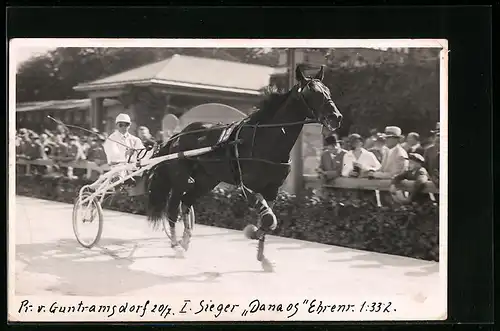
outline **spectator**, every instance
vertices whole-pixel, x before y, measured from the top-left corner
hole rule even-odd
[[[66,139],[67,134],[67,130],[65,126],[60,124],[58,124],[56,128],[56,135],[62,135],[64,140],[65,139]]]
[[[321,132],[321,133],[323,141],[324,142],[326,138],[334,134],[335,134],[335,132],[328,129],[327,127],[323,126],[322,125]]]
[[[344,156],[347,151],[341,148],[336,135],[331,135],[325,139],[325,147],[320,159],[320,163],[319,167],[317,171],[321,178],[324,183],[327,183],[341,176],[342,172],[343,162]]]
[[[51,155],[53,150],[54,150],[54,143],[50,140],[48,135],[45,133],[44,133],[40,135],[40,139],[43,149],[43,157],[44,159],[48,159]]]
[[[68,139],[69,139],[68,150],[67,161],[70,162],[76,162],[81,161],[86,159],[86,157],[83,151],[83,148],[77,136],[69,136]],[[74,175],[74,170],[72,166],[68,166],[67,169],[67,176],[72,179],[76,179],[78,177]]]
[[[32,152],[32,141],[29,136],[29,132],[25,129],[20,129],[21,136],[19,149],[21,158],[27,158],[29,159]]]
[[[64,162],[69,161],[68,156],[68,151],[69,147],[67,143],[65,141],[65,136],[59,133],[54,136],[55,144],[55,148],[53,152],[53,158],[55,161],[59,161]]]
[[[159,145],[163,144],[164,140],[164,132],[162,131],[158,131],[155,136],[156,141]]]
[[[373,177],[379,179],[389,179],[406,171],[408,167],[408,157],[407,153],[400,144],[400,140],[402,136],[400,128],[395,126],[389,126],[385,128],[384,135],[386,139],[386,145],[389,149],[389,151],[386,155],[382,162],[380,170],[373,173]]]
[[[362,137],[358,134],[351,134],[349,137],[349,141],[351,146],[351,150],[346,153],[343,160],[342,176],[347,177],[367,177],[380,168],[380,163],[372,152],[370,152],[363,148],[363,141]]]
[[[385,137],[381,134],[378,134],[374,145],[372,149],[370,149],[370,152],[374,153],[374,154],[379,162],[382,163],[384,157],[388,154],[389,150],[389,148],[385,145],[386,141]]]
[[[394,177],[391,182],[390,191],[393,194],[397,192],[397,186],[404,180],[408,180],[415,181],[414,186],[407,199],[400,201],[404,203],[409,203],[415,201],[416,197],[421,196],[421,194],[425,188],[426,184],[429,180],[429,175],[425,168],[423,167],[424,163],[424,157],[417,153],[410,153],[408,157],[409,159],[409,169],[406,171]]]
[[[138,138],[141,139],[142,143],[146,149],[151,150],[154,146],[156,143],[151,134],[148,128],[144,126],[140,126],[138,129]]]
[[[43,145],[40,138],[37,134],[33,134],[35,135],[32,135],[32,140],[31,149],[29,154],[29,158],[33,160],[36,159],[45,159],[44,154],[45,154]]]
[[[87,158],[88,160],[93,162],[100,166],[106,163],[107,163],[106,155],[103,146],[105,139],[103,135],[98,135],[96,138],[92,139],[88,152]]]
[[[146,139],[150,139],[151,137],[151,136],[150,132],[148,128],[144,126],[139,126],[137,131],[138,133],[137,137],[142,140]]]
[[[440,159],[439,161],[440,155],[440,138],[439,121],[436,126],[436,130],[431,131],[434,136],[434,143],[427,148],[424,152],[424,157],[425,161],[424,165],[426,169],[430,175],[432,182],[439,188],[439,179]]]
[[[378,130],[376,129],[371,129],[370,132],[370,137],[368,137],[365,141],[364,148],[368,150],[372,149],[373,148],[378,137]]]
[[[57,144],[55,140],[55,136],[50,132],[46,133],[45,133],[41,136],[43,136],[42,143],[44,147],[44,154],[45,154],[47,158],[51,158],[55,156],[56,154],[57,148]]]
[[[349,144],[348,138],[347,137],[343,137],[345,138],[342,138],[339,142],[341,148],[347,151],[351,149],[350,145]]]
[[[17,156],[21,156],[23,153],[23,141],[24,139],[22,130],[21,128],[17,134],[16,132],[16,154]]]
[[[18,156],[22,154],[22,147],[21,149],[22,138],[20,136],[16,135],[15,139],[16,149],[16,156]]]
[[[69,138],[68,151],[68,159],[73,162],[77,162],[81,160],[85,160],[86,158],[85,153],[84,155],[83,147],[80,142],[78,137],[76,136],[70,136]]]
[[[88,153],[88,151],[90,147],[90,143],[92,138],[88,136],[83,136],[80,141],[81,141],[81,145],[86,156]]]
[[[408,146],[404,149],[409,153],[417,153],[423,156],[424,152],[424,150],[421,145],[420,142],[420,136],[417,132],[412,132],[407,135],[406,142],[406,146]]]

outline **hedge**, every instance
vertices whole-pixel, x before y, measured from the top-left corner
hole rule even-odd
[[[280,236],[358,249],[436,261],[439,257],[439,207],[430,201],[411,205],[388,205],[391,199],[384,199],[384,207],[377,207],[373,191],[336,189],[329,191],[329,197],[321,197],[313,191],[306,191],[300,198],[281,192],[273,208],[280,224],[273,234]],[[210,194],[202,198],[195,206],[197,223],[207,225],[238,230],[242,230],[246,224],[256,222],[257,217],[254,211],[249,212],[249,208],[239,189],[223,189],[217,188]],[[80,187],[89,182],[82,179],[73,180],[63,177],[52,177],[37,175],[17,175],[16,180],[17,195],[27,196],[69,203],[73,203]],[[118,193],[105,201],[103,207],[109,209],[141,215],[145,214],[145,197],[130,197],[125,193]]]

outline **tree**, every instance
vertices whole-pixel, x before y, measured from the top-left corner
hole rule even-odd
[[[333,100],[344,116],[344,121],[338,133],[342,137],[354,132],[367,136],[372,128],[383,130],[385,126],[394,125],[400,126],[404,132],[415,131],[424,134],[428,133],[439,120],[439,66],[436,59],[417,63],[408,62],[403,64],[396,64],[399,60],[395,59],[392,63],[387,64],[375,63],[369,63],[361,67],[331,67],[326,70],[324,82],[330,89]],[[287,74],[272,76],[270,84],[280,90],[284,90],[288,88]]]
[[[241,48],[229,49],[213,48],[209,49],[205,48],[88,48],[68,47],[66,48],[58,48],[44,55],[29,60],[21,65],[17,73],[17,82],[16,86],[18,102],[33,101],[55,100],[73,98],[85,98],[84,94],[74,91],[73,87],[81,83],[98,79],[144,65],[165,59],[177,53],[186,55],[216,58],[231,61],[235,61],[267,65],[271,65],[277,61],[277,51],[265,51],[261,48],[253,48],[249,49]]]

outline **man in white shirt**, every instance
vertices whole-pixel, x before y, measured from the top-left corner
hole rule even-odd
[[[144,146],[140,139],[134,136],[128,132],[131,124],[131,120],[129,115],[121,113],[117,116],[115,121],[116,125],[116,129],[106,140],[103,145],[104,150],[106,155],[108,164],[111,166],[128,162],[130,156],[132,155],[130,162],[134,162],[137,161],[137,152],[134,156],[134,150],[143,149]],[[128,174],[125,172],[118,174],[123,177]],[[131,185],[135,181],[129,180],[127,184]]]
[[[376,171],[373,175],[374,178],[381,179],[391,179],[396,176],[404,172],[408,169],[408,154],[400,144],[400,140],[402,136],[402,131],[399,127],[395,126],[389,126],[385,128],[384,136],[386,137],[386,144],[389,149],[389,151],[385,156],[382,161],[380,171]]]

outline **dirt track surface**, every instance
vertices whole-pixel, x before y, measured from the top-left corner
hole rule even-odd
[[[415,303],[415,309],[428,303],[439,287],[439,263],[431,262],[270,236],[266,243],[266,256],[275,263],[275,272],[265,273],[256,259],[256,242],[247,240],[240,231],[197,225],[189,251],[183,259],[176,257],[169,244],[168,239],[161,230],[154,231],[143,216],[104,210],[104,231],[99,245],[91,249],[82,248],[74,237],[71,220],[72,205],[24,197],[16,197],[15,233],[10,234],[15,238],[15,294],[35,296],[61,295],[68,296],[119,296],[178,295],[187,296],[202,293],[206,295],[271,295],[278,298],[296,293],[302,296],[361,297],[368,292],[371,297],[400,297]]]

